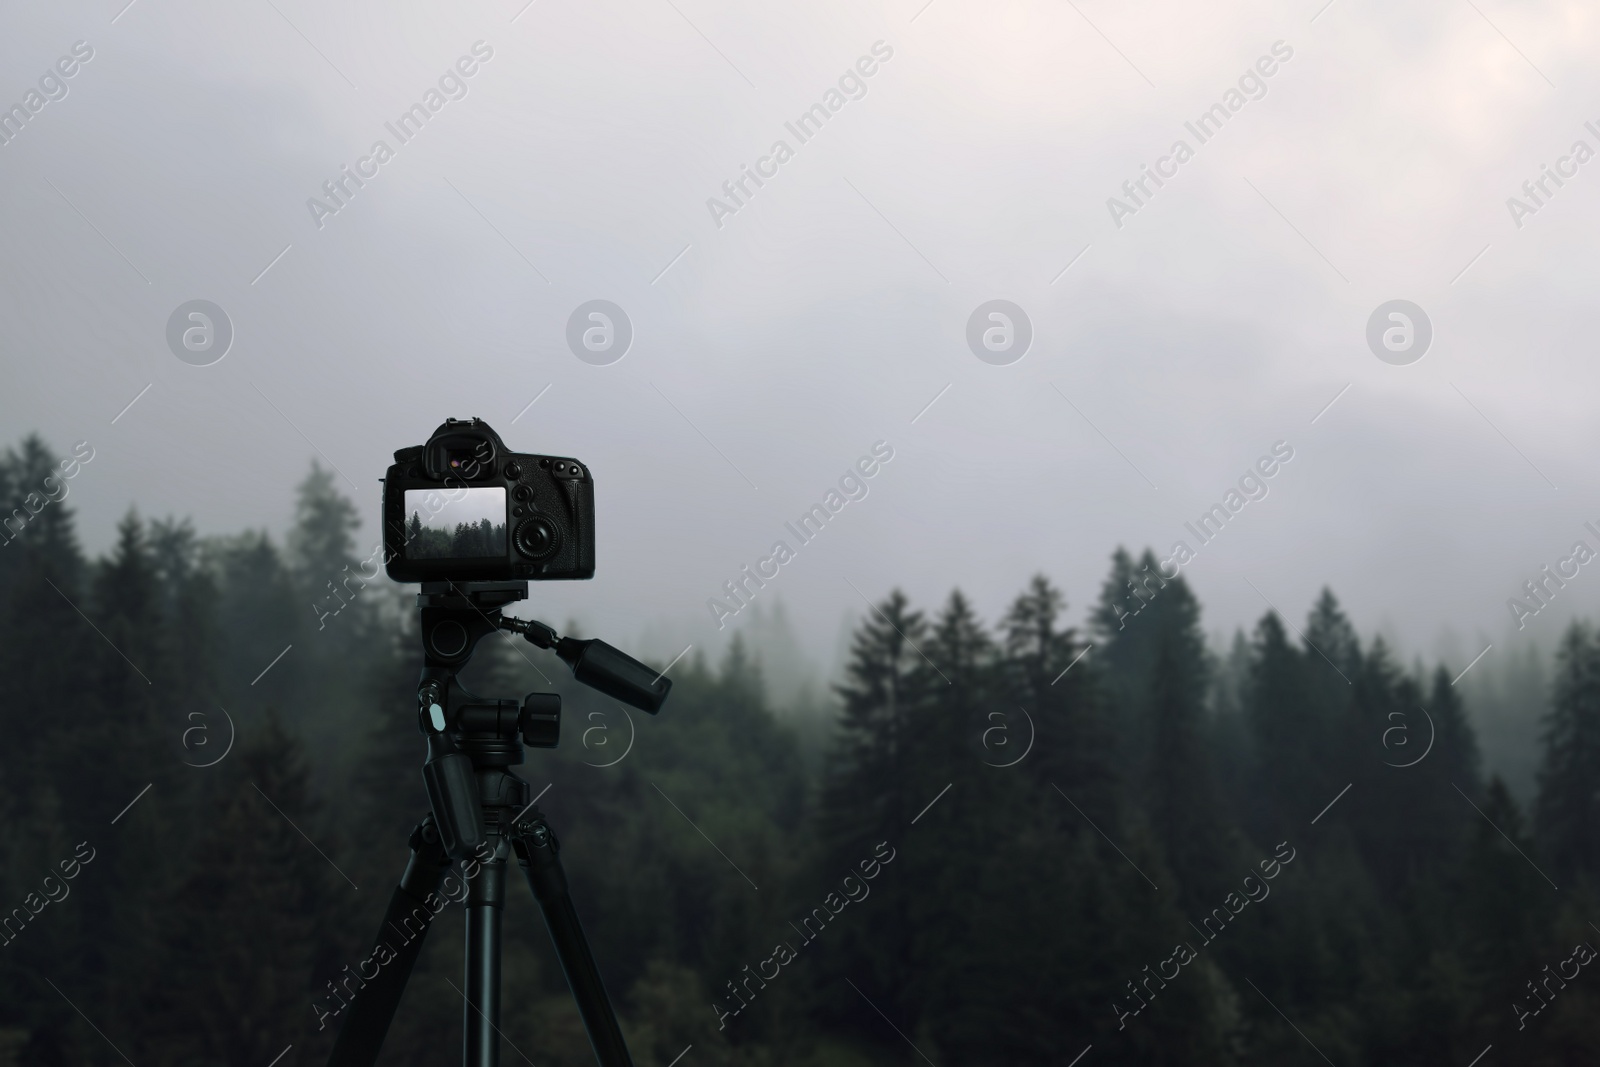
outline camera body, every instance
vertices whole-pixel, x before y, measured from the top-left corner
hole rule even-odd
[[[467,420],[447,419],[423,445],[398,450],[384,480],[383,533],[387,574],[397,582],[549,580],[579,580],[593,577],[595,560],[593,482],[587,467],[571,458],[509,452],[497,433],[479,418]]]

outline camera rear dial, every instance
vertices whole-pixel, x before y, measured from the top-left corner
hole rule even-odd
[[[561,539],[559,529],[545,516],[535,513],[522,521],[516,529],[513,540],[516,548],[523,555],[538,562],[547,559],[559,551]]]

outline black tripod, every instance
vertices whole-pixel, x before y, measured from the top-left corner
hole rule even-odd
[[[329,1067],[369,1067],[375,1062],[432,919],[445,905],[440,890],[458,870],[466,912],[464,1059],[465,1067],[497,1067],[499,1061],[500,941],[507,863],[513,853],[539,904],[601,1067],[632,1067],[632,1062],[572,902],[552,829],[530,799],[530,784],[506,769],[523,761],[523,746],[554,747],[559,738],[560,696],[533,692],[522,701],[476,697],[456,680],[480,640],[499,629],[518,632],[537,647],[554,650],[582,683],[647,712],[656,713],[669,692],[670,681],[602,641],[560,638],[549,626],[501,616],[501,607],[527,597],[527,582],[424,583],[418,599],[425,661],[418,690],[420,726],[429,744],[423,775],[432,809],[410,836],[411,858],[391,899],[371,956],[358,968],[360,986],[348,1004]]]

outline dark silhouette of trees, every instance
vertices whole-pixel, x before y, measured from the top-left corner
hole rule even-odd
[[[474,666],[489,693],[556,687],[565,700],[564,744],[522,767],[556,826],[579,905],[641,1065],[736,1065],[1073,1063],[1185,1065],[1469,1063],[1492,1043],[1495,1062],[1560,1065],[1600,1059],[1600,987],[1591,976],[1549,978],[1595,931],[1600,816],[1600,639],[1583,623],[1564,635],[1542,736],[1537,798],[1526,813],[1499,778],[1483,781],[1479,743],[1449,665],[1403,669],[1381,640],[1364,641],[1325,589],[1299,629],[1270,612],[1220,650],[1207,648],[1200,604],[1183,574],[1163,574],[1153,554],[1117,551],[1081,632],[1068,624],[1067,595],[1039,574],[989,621],[960,590],[926,612],[894,589],[861,616],[838,684],[830,747],[808,765],[794,721],[770,704],[759,655],[735,634],[714,664],[697,652],[673,668],[673,700],[655,720],[575,685],[551,657],[520,642],[488,641]],[[415,720],[416,632],[404,596],[380,577],[337,476],[314,465],[300,487],[291,535],[200,536],[187,521],[127,514],[98,558],[81,551],[70,499],[28,503],[59,461],[32,437],[0,458],[0,674],[0,731],[0,1065],[267,1063],[292,1043],[294,1062],[316,1062],[328,1046],[311,999],[362,958],[425,801]],[[590,1056],[536,909],[514,878],[506,918],[506,1039],[541,1065],[588,1064]],[[434,924],[383,1061],[434,1065],[459,1055],[459,908]],[[432,527],[413,513],[406,530],[418,551],[467,556],[503,550],[504,527],[491,521]]]

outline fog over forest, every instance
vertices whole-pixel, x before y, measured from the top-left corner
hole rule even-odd
[[[496,1062],[636,1067],[1552,1065],[1600,1063],[1600,683],[1600,366],[1591,358],[1600,155],[1600,10],[1578,2],[1449,4],[889,0],[734,5],[715,0],[382,2],[135,0],[0,4],[0,679],[0,1067],[354,1064],[334,1035],[370,1041],[410,975],[378,1063]],[[562,926],[557,847],[602,980],[569,979],[521,871]],[[572,987],[607,991],[610,1021],[589,1042]]]

